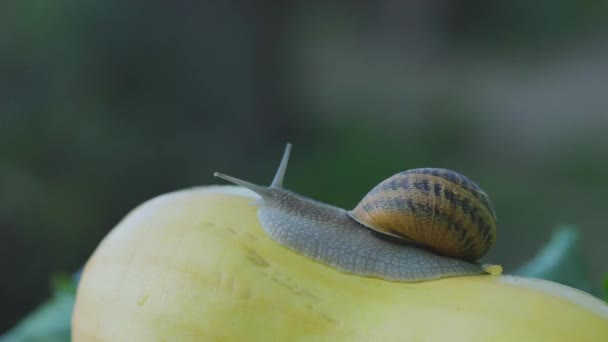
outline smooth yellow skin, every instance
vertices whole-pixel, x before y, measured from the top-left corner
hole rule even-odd
[[[72,325],[72,341],[396,341],[608,341],[608,304],[575,289],[547,281],[501,276],[458,277],[420,283],[399,283],[345,274],[313,261],[270,240],[259,226],[251,193],[235,186],[200,188],[172,193],[148,201],[128,215],[104,240],[87,263],[78,290]]]

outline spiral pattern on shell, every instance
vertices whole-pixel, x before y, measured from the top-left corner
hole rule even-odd
[[[380,183],[367,194],[349,214],[352,218],[366,226],[381,233],[408,240],[428,247],[444,255],[470,261],[474,261],[485,255],[496,239],[496,218],[494,208],[487,194],[473,181],[461,174],[451,170],[434,168],[421,168],[406,171],[396,174]]]

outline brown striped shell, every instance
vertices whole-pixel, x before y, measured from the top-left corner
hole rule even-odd
[[[473,261],[485,255],[496,239],[496,220],[494,208],[487,194],[475,183],[463,175],[447,169],[421,168],[401,172],[385,180],[372,189],[349,214],[352,218],[366,226],[381,233],[408,240],[428,247],[443,255]]]

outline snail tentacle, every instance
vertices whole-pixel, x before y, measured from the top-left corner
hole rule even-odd
[[[266,198],[269,194],[269,188],[283,189],[283,181],[288,163],[289,158],[292,145],[289,142],[286,146],[284,153],[274,178],[270,186],[270,187],[261,186],[241,179],[218,172],[214,172],[214,176],[244,187],[255,192],[259,195]]]
[[[218,172],[214,172],[214,176],[225,180],[253,191],[259,195],[263,197],[268,196],[269,192],[269,188],[259,185],[240,179],[231,176]]]
[[[271,185],[271,187],[280,188],[284,187],[283,186],[283,181],[287,166],[290,155],[292,145],[289,143],[287,143],[283,156]]]

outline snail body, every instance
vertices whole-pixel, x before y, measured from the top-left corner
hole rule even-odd
[[[409,202],[391,200],[392,196],[385,200],[379,200],[377,189],[396,187],[399,182],[394,179],[398,174],[381,183],[369,193],[352,212],[311,199],[285,189],[282,185],[291,148],[288,144],[273,182],[268,188],[216,172],[216,176],[256,192],[261,197],[256,202],[260,224],[268,236],[277,242],[312,259],[344,272],[394,281],[415,282],[454,276],[475,275],[492,272],[490,266],[477,263],[469,253],[460,258],[447,256],[450,252],[442,252],[436,244],[413,240],[418,235],[406,233],[392,225],[385,229],[376,225],[381,221],[378,209],[391,203],[399,205]],[[450,211],[443,205],[438,205],[435,212],[428,208],[430,200],[426,198],[425,202],[417,201],[405,218],[415,225],[427,223],[419,214],[434,214],[438,218],[430,219],[431,227],[442,227],[453,228],[457,225],[467,225],[467,231],[456,230],[456,235],[466,247],[469,237],[469,251],[479,251],[477,240],[473,241],[469,234],[484,229],[468,227],[478,217],[460,209]],[[482,247],[492,244],[495,239],[480,237]],[[457,178],[468,187],[473,182],[465,178]],[[495,224],[492,220],[488,233],[495,234]],[[488,200],[488,210],[494,218],[492,206]],[[479,189],[478,198],[488,197]],[[443,237],[433,229],[433,233],[426,235]],[[417,171],[408,176],[419,175],[425,173]],[[487,216],[474,212],[485,221]],[[442,212],[447,218],[440,218]],[[419,169],[424,170],[445,170],[439,169]],[[468,214],[469,220],[463,220]]]

